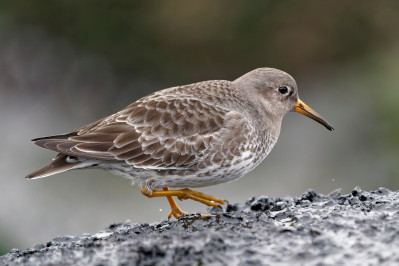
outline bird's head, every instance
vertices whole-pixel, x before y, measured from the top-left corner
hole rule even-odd
[[[294,79],[287,73],[277,69],[271,68],[258,68],[246,74],[233,82],[238,83],[243,87],[252,89],[251,91],[255,90],[255,97],[261,102],[267,113],[274,117],[282,118],[287,112],[292,111],[302,114],[318,122],[331,131],[335,129],[325,119],[299,99],[297,85]]]

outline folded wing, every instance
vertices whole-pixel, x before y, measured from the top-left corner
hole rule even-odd
[[[199,162],[206,151],[215,141],[219,137],[229,111],[195,99],[184,98],[180,99],[170,99],[159,97],[144,98],[130,105],[118,113],[81,128],[69,134],[35,139],[35,144],[48,149],[67,155],[101,160],[122,161],[139,168],[156,169],[164,169],[183,168]]]

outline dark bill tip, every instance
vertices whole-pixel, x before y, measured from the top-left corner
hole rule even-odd
[[[299,99],[298,100],[297,104],[293,107],[293,111],[300,113],[312,119],[325,126],[328,130],[333,131],[334,129],[334,127],[329,123],[321,116],[316,112]]]

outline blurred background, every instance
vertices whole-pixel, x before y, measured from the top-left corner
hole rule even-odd
[[[282,69],[295,77],[299,86],[301,99],[334,125],[336,129],[333,133],[310,119],[295,113],[288,114],[284,120],[279,142],[265,161],[247,176],[235,182],[201,189],[205,193],[225,198],[234,203],[243,203],[252,196],[266,195],[272,197],[297,196],[310,188],[324,195],[340,187],[347,194],[356,186],[369,190],[385,187],[392,190],[399,189],[399,107],[399,1],[227,1],[71,1],[42,1],[1,1],[0,6],[0,137],[0,256],[13,248],[25,249],[36,243],[45,243],[57,235],[78,235],[97,232],[111,223],[125,221],[152,223],[166,218],[170,208],[165,199],[148,199],[126,180],[100,170],[73,171],[34,181],[25,181],[24,176],[50,162],[56,153],[36,147],[29,140],[33,138],[67,132],[115,112],[150,92],[173,86],[214,79],[232,80],[253,69],[267,66]],[[181,202],[182,209],[193,212],[206,212],[206,208],[195,202]]]

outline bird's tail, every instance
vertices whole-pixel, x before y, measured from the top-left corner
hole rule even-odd
[[[67,159],[68,155],[60,154],[59,153],[52,163],[30,174],[25,177],[28,179],[35,179],[45,177],[59,173],[75,168],[79,168],[80,163],[78,162],[68,162]]]

